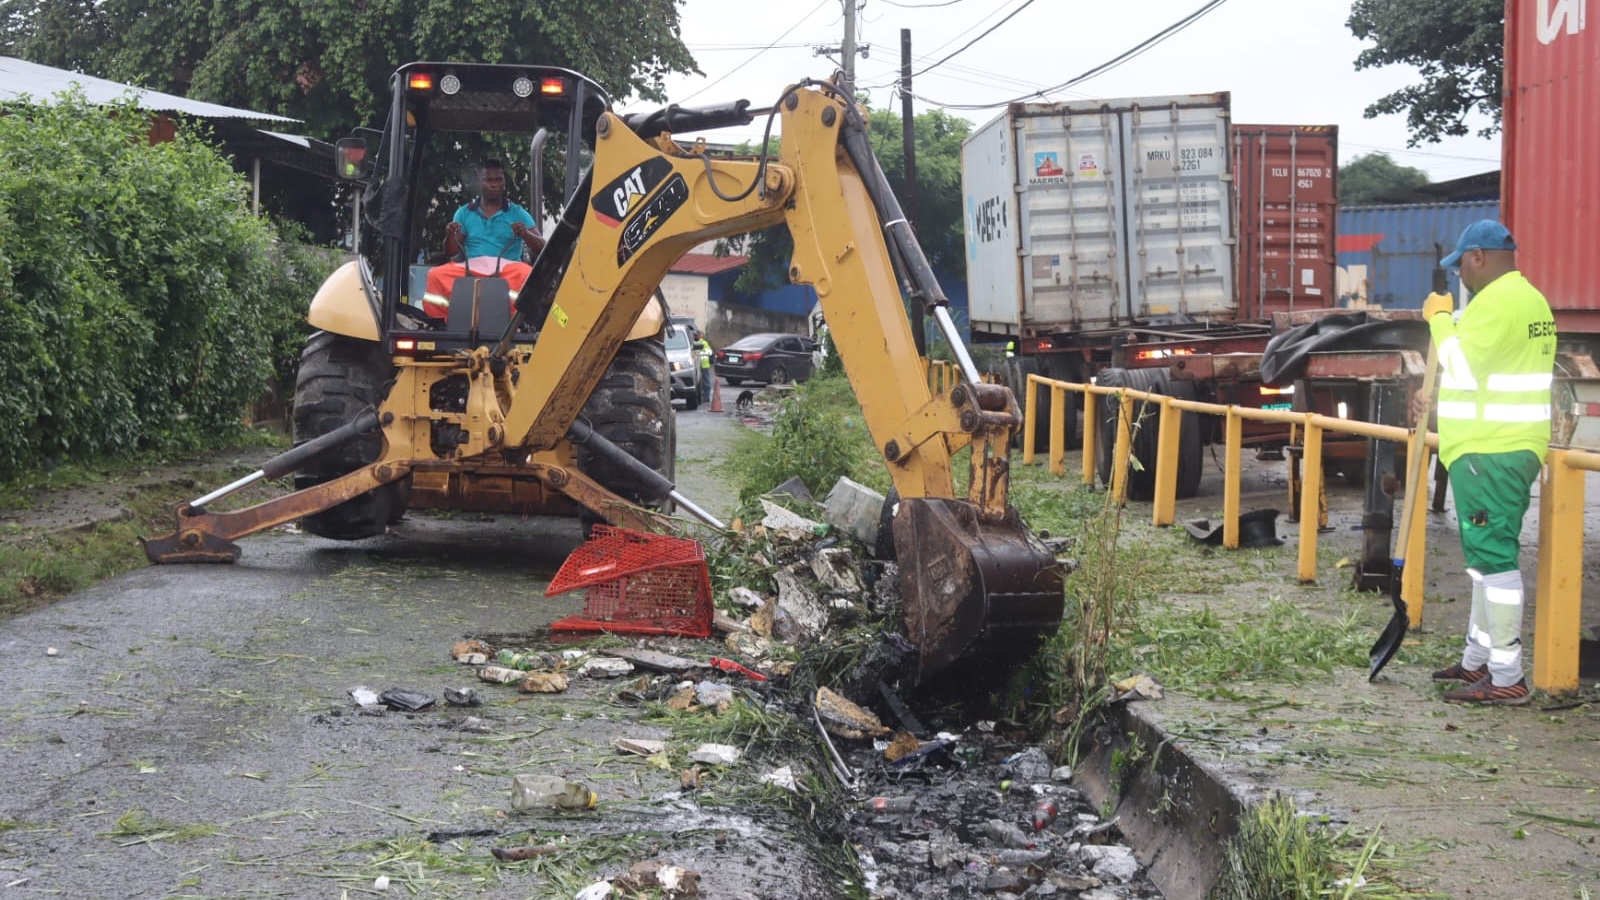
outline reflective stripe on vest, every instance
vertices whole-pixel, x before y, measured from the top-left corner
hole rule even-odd
[[[1444,389],[1474,391],[1478,389],[1478,383],[1472,374],[1460,342],[1459,338],[1451,337],[1440,346],[1440,387]]]
[[[1490,391],[1505,392],[1541,391],[1549,389],[1553,382],[1553,373],[1528,373],[1524,374],[1490,374],[1487,379],[1487,386]]]
[[[1537,403],[1483,403],[1481,420],[1488,422],[1515,423],[1529,423],[1549,420],[1551,416],[1549,401]],[[1472,401],[1441,400],[1436,407],[1439,419],[1466,420],[1479,420],[1478,404]]]

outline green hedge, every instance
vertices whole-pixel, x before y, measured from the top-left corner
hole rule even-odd
[[[311,292],[331,267],[327,260],[278,238],[271,223],[249,214],[247,186],[216,151],[193,133],[153,146],[148,141],[150,116],[129,106],[99,107],[69,96],[50,106],[11,106],[0,111],[0,424],[0,481],[54,461],[128,452],[205,447],[233,436],[250,406],[289,377],[305,328],[302,321]]]

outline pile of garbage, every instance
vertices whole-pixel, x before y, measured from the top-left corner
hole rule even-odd
[[[1136,900],[1159,897],[1113,821],[1103,822],[1072,783],[1071,774],[1014,726],[972,718],[958,706],[940,706],[929,726],[894,689],[896,670],[916,652],[900,635],[895,563],[872,558],[883,497],[844,479],[821,505],[795,494],[804,486],[787,484],[762,501],[761,520],[747,524],[716,549],[716,640],[626,636],[625,646],[519,646],[485,636],[463,638],[450,648],[451,658],[472,670],[480,687],[449,687],[443,697],[450,706],[477,706],[500,691],[556,695],[583,687],[625,705],[657,704],[677,713],[726,716],[745,703],[791,719],[795,732],[815,737],[778,746],[703,743],[669,753],[667,740],[619,737],[613,747],[678,775],[671,803],[692,802],[706,772],[744,771],[742,777],[801,796],[819,834],[848,845],[861,868],[867,895],[875,898],[970,897]],[[515,776],[508,804],[513,812],[590,816],[598,798],[587,784],[543,773]],[[579,895],[586,900],[648,888],[673,896],[694,894],[699,874],[652,859],[596,882]],[[411,711],[427,708],[431,696],[364,690],[357,702]],[[547,852],[539,847],[494,848],[496,857],[509,861]]]

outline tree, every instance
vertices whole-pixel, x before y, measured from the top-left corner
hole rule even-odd
[[[664,100],[663,81],[669,73],[698,71],[680,36],[678,0],[545,0],[533,4],[490,0],[353,0],[336,4],[318,0],[46,0],[0,1],[0,43],[10,55],[200,99],[303,119],[307,133],[330,140],[381,120],[389,73],[405,62],[424,59],[535,63],[569,67],[590,76],[618,98],[636,95],[647,100]]]
[[[1359,205],[1373,202],[1387,195],[1428,184],[1431,179],[1422,169],[1396,164],[1386,153],[1372,153],[1358,157],[1338,170],[1338,200],[1341,205]]]
[[[1504,0],[1354,0],[1347,25],[1356,38],[1376,44],[1361,51],[1354,64],[1357,70],[1400,64],[1415,66],[1424,80],[1383,96],[1364,110],[1367,119],[1398,112],[1406,112],[1410,146],[1468,134],[1467,117],[1476,110],[1492,117],[1492,124],[1478,131],[1482,137],[1493,136],[1500,128],[1504,30]]]
[[[967,121],[936,110],[915,116],[915,136],[917,179],[915,233],[932,266],[952,277],[965,278],[965,246],[961,203],[960,146],[972,127]],[[742,245],[752,259],[735,283],[736,290],[751,294],[786,282],[792,246],[786,227],[781,226],[751,235]],[[901,117],[885,109],[869,113],[868,128],[873,148],[896,197],[906,198],[906,187]],[[777,140],[770,151],[777,154]]]

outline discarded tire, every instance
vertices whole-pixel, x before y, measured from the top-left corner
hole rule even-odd
[[[1135,399],[1133,406],[1134,426],[1130,456],[1138,465],[1131,464],[1127,476],[1127,491],[1129,499],[1150,500],[1154,494],[1156,460],[1159,441],[1159,404]],[[1195,388],[1191,382],[1171,380],[1166,368],[1128,369],[1108,368],[1100,372],[1097,381],[1100,386],[1125,388],[1191,400],[1196,398]],[[1202,425],[1193,413],[1182,416],[1179,443],[1176,497],[1192,497],[1198,489],[1203,463]],[[1103,396],[1098,406],[1101,417],[1097,425],[1097,463],[1101,483],[1110,487],[1113,457],[1121,401],[1114,395]]]
[[[624,342],[584,406],[583,414],[596,432],[622,448],[625,452],[671,481],[675,476],[676,424],[671,405],[671,381],[663,343],[650,339]],[[578,446],[578,463],[580,470],[622,498],[650,509],[667,509],[670,499],[583,446]]]
[[[298,446],[352,421],[358,412],[369,406],[376,408],[387,395],[394,369],[381,344],[348,338],[320,331],[311,335],[303,351],[297,376],[292,421],[294,446]],[[382,486],[331,508],[303,517],[302,526],[312,534],[339,540],[355,540],[382,534],[388,525],[404,515],[408,482],[404,480]],[[375,431],[313,458],[295,476],[296,489],[315,486],[377,461],[385,449],[382,434]]]

